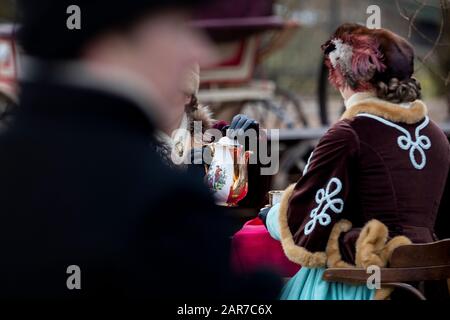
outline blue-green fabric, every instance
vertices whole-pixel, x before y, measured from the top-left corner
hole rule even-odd
[[[278,203],[273,206],[269,211],[266,218],[266,225],[270,235],[276,240],[280,241],[279,223],[278,221],[280,204]]]
[[[302,267],[294,277],[290,279],[283,289],[280,299],[283,300],[369,300],[373,299],[374,290],[369,289],[365,286],[358,286],[341,283],[326,282],[322,278],[325,268],[308,268]]]
[[[369,289],[365,286],[357,286],[340,283],[325,282],[322,278],[325,268],[310,268],[302,267],[294,277],[290,279],[283,289],[280,299],[283,300],[372,300],[374,295],[374,290]],[[278,221],[280,204],[276,204],[269,211],[266,222],[267,228],[271,236],[276,240],[280,240],[279,223]]]

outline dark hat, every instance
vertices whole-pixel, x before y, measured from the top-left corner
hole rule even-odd
[[[203,0],[135,0],[125,1],[91,0],[19,0],[19,12],[21,23],[21,28],[19,32],[19,41],[27,54],[41,59],[60,60],[76,58],[85,44],[100,33],[111,30],[125,30],[147,15],[171,8],[189,9],[205,1]],[[72,14],[67,12],[71,5],[79,6],[81,13],[81,29],[70,30],[67,26],[67,20]]]

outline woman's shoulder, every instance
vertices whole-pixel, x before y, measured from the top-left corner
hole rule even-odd
[[[331,143],[331,142],[340,144],[341,145],[345,145],[349,147],[356,147],[359,143],[359,137],[350,120],[346,119],[341,119],[332,125],[321,139],[322,143],[326,142]]]

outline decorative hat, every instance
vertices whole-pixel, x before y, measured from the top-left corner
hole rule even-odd
[[[330,81],[335,87],[340,88],[348,86],[357,91],[364,91],[372,88],[373,85],[381,81],[387,83],[390,79],[395,78],[401,81],[411,78],[414,71],[414,51],[411,45],[403,38],[386,29],[369,29],[364,26],[356,24],[344,24],[338,28],[332,37],[322,46],[325,56],[325,63],[329,69],[330,73]]]
[[[20,43],[27,54],[43,59],[61,60],[75,58],[79,55],[84,45],[101,33],[113,30],[124,30],[145,16],[170,8],[194,8],[206,0],[143,0],[121,1],[97,0],[19,0],[19,12],[22,27],[19,36]],[[67,26],[67,19],[71,16],[66,12],[71,5],[77,5],[80,9],[81,29],[70,30]]]

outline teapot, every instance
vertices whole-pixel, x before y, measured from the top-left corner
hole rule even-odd
[[[213,192],[217,204],[223,206],[234,206],[247,195],[248,189],[248,171],[247,167],[251,151],[245,151],[243,146],[236,141],[227,137],[222,137],[218,142],[207,145],[211,152],[212,159],[207,171],[205,178],[208,186]]]

